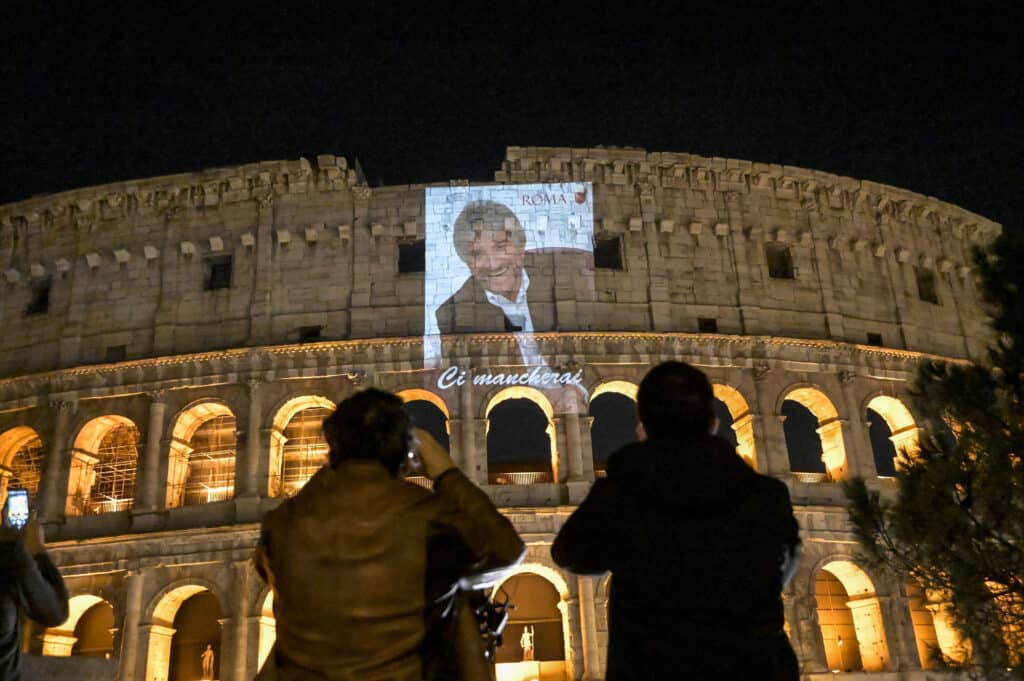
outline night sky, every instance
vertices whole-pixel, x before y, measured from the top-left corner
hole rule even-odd
[[[785,3],[718,3],[645,5],[641,3],[536,3],[467,10],[426,3],[419,9],[388,13],[391,3],[277,3],[268,10],[240,4],[178,2],[161,8],[149,3],[21,3],[6,4],[0,115],[1,202],[98,183],[329,152],[360,160],[371,185],[454,179],[491,180],[507,145],[595,146],[622,145],[803,166],[888,183],[954,202],[1010,226],[1022,223],[1021,41],[1024,25],[1010,3],[933,3],[925,14],[884,4],[821,2]]]

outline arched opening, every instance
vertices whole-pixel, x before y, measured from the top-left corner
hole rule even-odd
[[[634,398],[617,391],[595,391],[595,397],[590,401],[589,414],[592,418],[591,432],[592,452],[595,475],[602,478],[605,474],[609,456],[622,447],[636,440],[638,417]]]
[[[450,448],[449,424],[447,415],[434,402],[421,399],[414,399],[405,402],[405,407],[414,427],[423,429],[429,433],[446,449]]]
[[[509,620],[505,630],[504,643],[497,651],[497,679],[513,681],[539,679],[565,679],[566,642],[565,621],[563,599],[557,588],[545,577],[534,573],[520,573],[510,577],[499,586],[499,590],[507,594],[511,603],[515,606],[509,613]]]
[[[10,429],[0,436],[0,506],[6,501],[7,488],[22,488],[28,490],[30,501],[34,502],[37,495],[42,468],[43,444],[37,433],[32,428],[21,426]]]
[[[112,605],[98,596],[90,594],[78,594],[68,599],[68,618],[59,626],[46,629],[42,635],[42,655],[47,656],[68,656],[75,655],[107,658],[113,656],[113,636],[114,618]]]
[[[174,632],[172,636],[169,663],[168,681],[191,681],[220,679],[219,672],[221,647],[220,642],[220,627],[221,609],[215,596],[208,591],[202,591],[184,601],[178,610],[173,621]],[[207,663],[212,651],[212,661],[207,667]]]
[[[730,386],[716,383],[712,385],[715,398],[715,409],[719,422],[718,430],[716,434],[732,442],[736,447],[737,453],[752,467],[756,469],[757,465],[757,459],[753,425],[753,416],[750,411],[748,403],[739,391]]]
[[[548,483],[554,481],[553,434],[553,425],[542,409],[535,401],[525,397],[509,397],[492,406],[488,412],[486,441],[489,484],[525,484]]]
[[[794,390],[786,395],[780,409],[791,470],[799,478],[807,481],[842,480],[848,476],[848,466],[842,432],[842,424],[833,403],[819,390],[807,387]]]
[[[76,656],[111,658],[114,654],[114,613],[111,604],[104,601],[94,605],[84,612],[75,627],[73,634],[76,640],[70,655]]]
[[[237,425],[235,416],[225,404],[208,400],[191,406],[178,417],[173,430],[168,467],[168,485],[166,502],[167,508],[208,503],[230,499],[234,494],[235,463],[237,452]]]
[[[123,416],[109,415],[93,419],[83,427],[76,438],[73,448],[67,501],[65,511],[70,516],[122,511],[132,508],[134,500],[136,472],[138,459],[139,431],[133,422]]]
[[[862,670],[872,672],[887,670],[889,657],[879,600],[870,579],[860,568],[848,561],[833,561],[819,570],[815,577],[815,589],[820,629],[825,649],[829,670],[850,671]]]
[[[270,470],[269,493],[273,496],[292,496],[298,492],[319,468],[326,464],[328,455],[328,446],[323,436],[322,423],[335,409],[334,403],[320,396],[303,396],[288,400],[275,417],[271,434],[270,453]]]
[[[884,477],[893,477],[901,465],[901,461],[914,457],[919,447],[918,428],[910,412],[902,402],[890,396],[876,396],[868,404],[866,410],[866,419],[869,425],[869,433],[877,474]]]

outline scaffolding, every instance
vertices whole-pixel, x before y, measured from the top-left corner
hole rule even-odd
[[[7,484],[8,489],[13,488],[22,488],[28,490],[30,499],[34,501],[38,492],[40,479],[43,454],[43,445],[39,437],[33,437],[16,452],[10,464],[11,474]]]
[[[138,453],[139,431],[133,424],[120,424],[113,427],[105,434],[95,452],[96,462],[91,471],[91,483],[88,487],[88,495],[83,495],[75,500],[82,514],[95,514],[127,510],[131,508],[134,498]]]
[[[235,464],[237,449],[236,420],[233,415],[221,415],[205,421],[195,432],[189,444],[191,451],[188,456],[187,471],[184,478],[182,501],[183,505],[194,505],[203,504],[231,499],[234,494]]]
[[[281,494],[286,497],[295,495],[320,467],[326,464],[328,456],[328,446],[322,435],[322,422],[333,410],[323,407],[312,407],[298,412],[285,427],[283,432],[284,442],[282,453],[281,478]]]

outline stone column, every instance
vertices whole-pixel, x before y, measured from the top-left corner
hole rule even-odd
[[[449,446],[449,452],[453,461],[461,470],[466,471],[466,466],[462,443],[462,419],[458,418],[450,418],[448,422]]]
[[[148,681],[168,681],[172,638],[175,632],[174,628],[158,624],[147,624],[139,627],[142,634],[141,640],[145,648],[143,655],[145,662],[145,672],[143,676],[125,677],[125,681],[140,679]]]
[[[849,601],[845,604],[851,609],[854,622],[854,626],[859,644],[864,670],[869,672],[884,671],[890,668],[891,657],[886,640],[886,631],[881,612],[882,598],[875,596],[870,596]]]
[[[774,400],[776,396],[769,391],[768,378],[770,371],[767,366],[756,366],[753,371],[757,416],[754,421],[755,433],[761,435],[761,441],[758,445],[758,470],[765,474],[778,476],[787,475],[791,470],[786,445],[782,417],[774,412],[775,407]]]
[[[166,391],[156,391],[149,394],[150,399],[148,424],[146,430],[146,442],[141,469],[142,477],[140,488],[139,502],[133,509],[138,512],[152,512],[162,509],[165,495],[161,493],[160,477],[161,449],[161,442],[163,438],[163,427],[166,410]]]
[[[595,592],[599,583],[598,578],[579,576],[577,588],[579,596],[583,657],[583,671],[582,678],[586,681],[590,681],[601,678],[600,666],[601,658],[597,637]]]
[[[459,415],[461,422],[461,428],[462,468],[469,479],[479,484],[487,484],[486,451],[486,439],[482,449],[478,446],[477,435],[478,425],[474,410],[475,403],[470,376],[466,383],[459,387]]]
[[[274,207],[274,187],[264,186],[253,192],[258,206],[256,223],[255,272],[250,309],[250,345],[265,345],[270,342],[271,324],[272,252],[273,245]]]
[[[222,620],[222,632],[220,674],[220,681],[245,681],[254,677],[257,670],[250,665],[255,663],[253,653],[257,642],[253,640],[253,634],[258,634],[258,630],[254,627],[256,618],[250,616],[248,605],[251,601],[250,592],[254,575],[248,561],[237,561],[232,564],[235,585],[233,597],[235,604],[235,611],[230,618]]]
[[[800,667],[804,672],[824,672],[828,670],[827,660],[818,618],[816,598],[813,593],[795,593],[792,599],[784,602],[788,607],[785,618],[791,623],[790,634]]]
[[[139,678],[148,678],[140,675],[140,661],[146,659],[146,651],[140,649],[144,641],[140,636],[140,623],[143,605],[143,574],[137,570],[132,570],[127,573],[125,581],[126,592],[123,621],[121,625],[121,643],[118,655],[118,681],[134,681]]]
[[[268,490],[267,479],[261,484],[261,463],[264,438],[261,426],[262,416],[262,402],[263,382],[257,379],[251,379],[247,381],[248,391],[248,403],[244,449],[240,449],[236,457],[235,478],[235,503],[237,520],[244,522],[258,520],[260,514],[259,510],[260,498],[266,495]]]
[[[580,433],[580,419],[578,413],[570,412],[564,415],[565,432],[566,436],[566,453],[569,482],[579,482],[584,480],[583,469],[583,457]]]
[[[236,473],[237,480],[236,484],[237,496],[260,496],[262,491],[259,482],[259,467],[261,455],[262,382],[254,379],[248,381],[248,402],[245,449]]]
[[[880,602],[882,613],[882,619],[885,630],[886,639],[890,642],[888,647],[893,656],[889,669],[894,671],[922,669],[922,661],[918,655],[916,635],[910,614],[908,600],[903,594],[887,597],[881,597]],[[900,594],[899,590],[894,588],[893,593]]]
[[[816,430],[821,441],[822,453],[821,458],[825,465],[827,471],[832,480],[842,480],[848,478],[851,474],[851,467],[846,448],[844,434],[848,432],[847,423],[844,419],[835,418],[820,425]]]
[[[581,630],[580,607],[579,600],[575,597],[571,596],[562,600],[558,604],[558,608],[562,615],[565,628],[564,635],[566,655],[566,666],[567,678],[572,681],[582,681],[584,665],[583,649],[581,643]]]
[[[551,442],[551,453],[553,458],[552,462],[553,482],[558,483],[563,483],[567,482],[570,472],[569,468],[570,464],[567,443],[567,433],[562,425],[564,420],[556,416],[549,425],[548,432]]]
[[[70,468],[70,461],[65,450],[71,418],[77,407],[76,403],[68,401],[51,402],[51,407],[57,410],[54,429],[51,438],[50,447],[44,465],[42,488],[40,492],[39,507],[42,511],[42,522],[46,524],[58,522],[62,517],[65,504],[66,490],[60,490],[60,480],[67,480]]]
[[[866,419],[866,414],[861,413],[856,390],[856,375],[849,371],[843,371],[839,373],[842,396],[847,417],[844,421],[843,433],[846,444],[846,453],[849,476],[859,476],[868,479],[876,477],[878,473],[874,461],[873,453],[868,430],[869,425]]]

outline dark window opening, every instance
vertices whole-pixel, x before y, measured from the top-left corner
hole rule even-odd
[[[884,477],[894,477],[896,473],[895,463],[897,454],[894,444],[891,440],[892,432],[888,424],[880,414],[873,409],[867,409],[867,419],[869,426],[869,437],[877,474]]]
[[[606,392],[591,400],[589,413],[593,420],[591,427],[592,451],[595,471],[598,476],[602,476],[607,467],[607,461],[610,455],[622,447],[635,441],[638,419],[635,402],[627,396],[612,392]]]
[[[51,279],[47,279],[34,283],[32,288],[30,301],[25,310],[25,315],[31,315],[44,314],[48,312],[50,303]]]
[[[698,327],[698,331],[702,333],[718,333],[717,320],[712,318],[697,318]]]
[[[930,269],[921,267],[915,267],[915,272],[919,296],[920,300],[934,304],[939,304],[936,287],[936,280],[934,271]]]
[[[398,269],[399,273],[425,272],[425,239],[419,239],[414,241],[399,242]]]
[[[827,470],[822,459],[822,450],[820,437],[817,432],[819,425],[818,418],[803,405],[793,400],[784,400],[780,413],[784,416],[783,427],[786,446],[791,470],[795,472],[826,474]]]
[[[771,278],[791,279],[796,278],[789,246],[776,242],[770,242],[765,245],[765,250],[768,264],[769,274]]]
[[[231,255],[211,258],[207,261],[208,269],[207,278],[205,284],[205,290],[211,290],[226,289],[231,287],[233,267],[233,259]]]
[[[867,335],[867,344],[873,346],[883,346],[883,338],[881,334],[868,332]]]
[[[599,238],[595,239],[594,253],[594,263],[596,268],[619,270],[623,270],[622,245],[621,239],[617,236],[613,237]]]
[[[108,363],[114,363],[123,361],[126,359],[127,351],[127,346],[125,345],[106,346],[105,355],[105,361]]]
[[[315,325],[311,326],[304,326],[299,328],[299,343],[308,342],[312,342],[320,340],[322,337],[323,326],[319,325]]]

